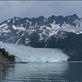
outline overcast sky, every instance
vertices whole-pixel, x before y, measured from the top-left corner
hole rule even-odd
[[[35,17],[42,16],[49,17],[51,15],[57,15],[55,16],[60,15],[66,16],[67,15],[76,14],[81,17],[82,15],[82,1],[0,1],[0,21],[2,21],[6,19],[11,18],[15,16],[16,17]]]

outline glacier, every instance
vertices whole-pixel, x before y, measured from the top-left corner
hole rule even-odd
[[[1,48],[5,48],[7,52],[8,51],[11,55],[12,54],[16,56],[16,62],[58,62],[67,61],[67,60],[69,57],[60,50],[58,49],[43,48],[37,48],[29,47],[22,45],[12,44],[0,42],[0,46]]]

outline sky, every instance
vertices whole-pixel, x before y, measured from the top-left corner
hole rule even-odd
[[[68,15],[77,14],[80,18],[82,15],[82,1],[0,1],[0,22],[2,22],[4,20],[14,17],[31,17],[29,18],[43,16],[48,17],[52,15],[57,15],[55,16],[61,15],[65,16]]]

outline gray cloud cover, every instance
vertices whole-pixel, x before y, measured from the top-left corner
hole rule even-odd
[[[20,17],[37,17],[41,15],[47,17],[51,15],[62,15],[64,16],[74,14],[79,14],[77,15],[82,16],[82,1],[0,1],[0,21],[2,21],[6,19],[11,18],[15,16]]]

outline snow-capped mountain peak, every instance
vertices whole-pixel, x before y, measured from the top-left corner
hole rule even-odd
[[[81,34],[82,32],[82,19],[80,18],[75,14],[74,15],[66,16],[65,17],[61,16],[55,16],[53,15],[47,18],[43,16],[41,16],[37,18],[29,18],[25,17],[25,18],[18,17],[14,17],[10,19],[6,20],[1,23],[0,24],[0,40],[4,42],[13,43],[21,44],[25,45],[29,45],[29,43],[33,43],[34,44],[38,43],[38,46],[41,42],[41,45],[44,45],[47,40],[52,36],[55,35],[53,36],[59,39],[63,39],[67,37],[66,36],[65,32],[72,32],[76,34]]]

